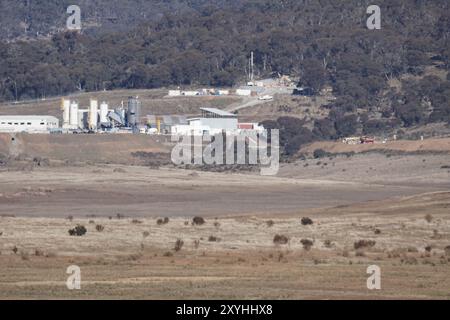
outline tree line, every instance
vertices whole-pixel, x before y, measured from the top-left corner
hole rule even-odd
[[[257,76],[264,77],[287,74],[301,78],[299,85],[311,87],[316,92],[327,84],[333,87],[337,100],[328,106],[331,111],[329,117],[316,123],[315,130],[329,137],[352,133],[355,122],[364,124],[365,131],[372,132],[397,120],[404,126],[441,121],[450,121],[450,98],[449,77],[443,79],[436,76],[425,77],[428,67],[448,72],[450,65],[450,6],[447,0],[391,0],[378,1],[382,11],[382,29],[373,31],[366,29],[366,11],[369,1],[351,0],[339,2],[332,0],[293,0],[277,1],[271,0],[253,1],[235,0],[226,3],[218,1],[174,1],[185,9],[165,11],[159,8],[162,13],[128,30],[113,29],[109,32],[56,32],[46,39],[0,41],[0,100],[7,101],[63,95],[70,92],[108,90],[119,88],[155,88],[171,86],[232,86],[245,79],[248,72],[249,52],[254,51]],[[389,84],[394,80],[400,80],[400,88],[395,89]],[[379,114],[384,121],[372,122],[375,114]],[[362,109],[367,115],[362,117],[358,115]],[[336,124],[330,127],[328,121]]]

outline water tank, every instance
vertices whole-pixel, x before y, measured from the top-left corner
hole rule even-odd
[[[69,121],[70,126],[77,130],[78,127],[78,110],[79,108],[78,103],[74,102],[72,102],[70,106],[70,123]]]
[[[135,127],[139,124],[140,112],[140,101],[137,99],[139,98],[129,97],[128,100],[127,122],[128,127]]]
[[[108,123],[108,117],[109,107],[107,103],[106,102],[102,102],[100,106],[100,123]]]
[[[71,103],[70,100],[66,99],[63,99],[62,105],[63,109],[63,127],[68,127],[70,123],[70,107]]]
[[[95,130],[97,129],[98,119],[98,101],[96,100],[90,100],[89,116],[88,121],[88,126],[90,130]]]

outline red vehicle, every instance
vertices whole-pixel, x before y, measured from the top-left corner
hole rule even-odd
[[[361,137],[361,144],[374,144],[375,142],[375,138],[369,137],[363,136],[365,137]]]

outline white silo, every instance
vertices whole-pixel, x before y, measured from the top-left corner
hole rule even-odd
[[[79,107],[77,102],[72,102],[70,106],[70,123],[69,121],[70,126],[74,129],[77,129],[78,127],[78,111]]]
[[[95,130],[97,129],[98,119],[98,101],[96,100],[91,99],[90,101],[89,116],[89,129],[91,130]]]
[[[107,103],[106,102],[102,102],[100,106],[100,123],[107,123],[108,121],[108,117],[109,107]]]
[[[63,113],[63,128],[67,128],[70,124],[70,107],[71,103],[69,99],[63,99],[62,103]]]

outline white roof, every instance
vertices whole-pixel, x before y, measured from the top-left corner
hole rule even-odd
[[[232,113],[222,110],[215,108],[200,108],[200,110],[208,112],[221,116],[235,117],[236,115]]]
[[[7,120],[5,119],[12,120],[40,120],[44,119],[51,120],[58,120],[57,118],[53,116],[43,115],[0,115],[0,119]]]

